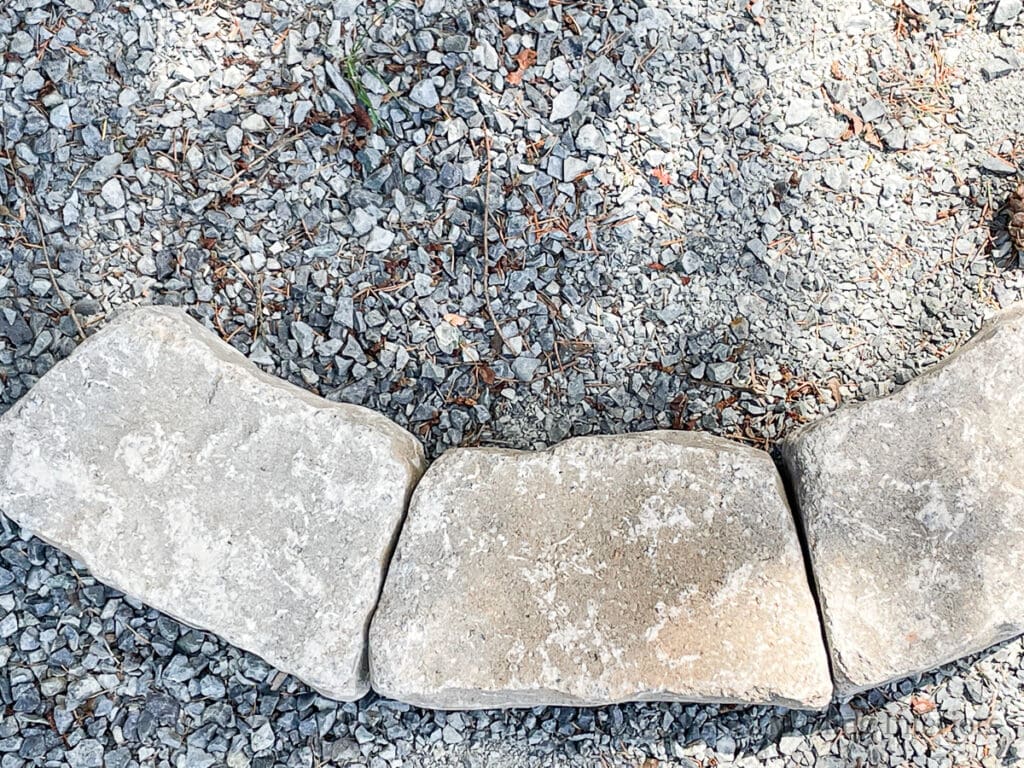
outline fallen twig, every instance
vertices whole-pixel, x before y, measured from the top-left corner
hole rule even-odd
[[[41,216],[34,202],[23,190],[23,196],[32,210],[39,230],[39,238],[41,247],[51,284],[64,305],[76,328],[80,341],[84,341],[86,337],[83,327],[73,307],[68,298],[57,283],[55,272],[51,261]]]
[[[59,286],[49,253],[48,246],[41,216],[37,206],[22,182],[15,166],[13,158],[8,151],[7,156],[10,163],[14,182],[27,206],[31,209],[38,228],[39,242],[44,258],[45,264],[51,284],[58,297],[64,305],[76,328],[80,341],[84,341],[86,337],[83,327],[68,298]],[[4,140],[0,145],[5,144],[6,137],[2,136]]]
[[[490,212],[490,189],[492,172],[491,151],[491,139],[489,133],[485,133],[484,142],[484,149],[486,154],[485,165],[485,183],[483,207],[482,257],[483,261],[482,271],[483,275],[483,292],[487,313],[494,327],[505,346],[511,353],[514,349],[497,321],[492,308],[489,293],[489,248],[488,244]]]

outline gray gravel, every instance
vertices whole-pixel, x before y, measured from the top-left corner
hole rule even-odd
[[[1020,2],[725,2],[464,3],[283,0],[213,3],[9,0],[0,7],[0,411],[14,403],[90,329],[123,303],[181,304],[266,369],[321,394],[380,410],[421,437],[432,456],[453,445],[540,447],[569,435],[666,427],[699,428],[770,448],[786,430],[852,399],[881,395],[951,352],[993,310],[1022,299],[1024,279],[1000,210],[1024,159],[1024,51]],[[1012,749],[1024,754],[1021,644],[858,699],[821,716],[670,705],[437,716],[379,700],[336,706],[276,676],[260,662],[111,594],[38,541],[23,541],[7,526],[0,575],[0,699],[0,767],[64,760],[72,765],[184,764],[314,765],[335,755],[341,764],[521,765],[531,754],[554,764],[637,764],[647,757],[690,766],[741,755],[749,764],[892,765],[1013,764]]]

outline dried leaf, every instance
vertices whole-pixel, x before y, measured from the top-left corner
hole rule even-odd
[[[674,183],[671,176],[661,165],[652,169],[651,174],[656,180],[664,186],[670,186]]]
[[[915,714],[920,715],[934,711],[936,709],[936,705],[932,700],[918,696],[911,696],[911,709]]]
[[[520,85],[524,75],[531,66],[536,63],[537,57],[536,51],[528,48],[523,48],[514,58],[518,65],[518,69],[507,76],[507,80],[511,85]]]
[[[651,262],[646,265],[649,269],[657,271],[661,271],[665,269],[665,265],[658,262]]]
[[[480,377],[484,382],[485,384],[490,385],[494,384],[496,377],[495,371],[486,365],[480,365],[478,368]]]
[[[357,125],[365,131],[370,132],[372,131],[374,126],[373,119],[364,107],[359,104],[354,104],[352,113],[356,121]]]
[[[866,143],[878,149],[882,149],[883,145],[873,125],[869,123],[864,126],[864,139]]]
[[[832,102],[832,109],[838,114],[847,118],[852,121],[858,119],[856,114],[840,104]]]
[[[755,0],[749,0],[745,8],[747,12],[758,25],[763,27],[765,25],[766,21],[764,17],[759,15],[755,15],[754,12]]]
[[[851,113],[850,118],[850,128],[853,132],[853,136],[857,136],[861,134],[864,129],[864,123],[860,117]]]
[[[857,114],[837,103],[831,102],[834,112],[846,118],[850,123],[846,131],[840,136],[840,140],[845,141],[856,136],[860,135],[864,127],[863,121]]]
[[[284,43],[289,33],[290,29],[286,29],[279,34],[279,35],[271,46],[271,53],[278,54],[283,48]]]
[[[840,389],[840,383],[838,379],[832,379],[828,382],[828,386],[831,392],[834,401],[838,406],[842,401],[842,397]]]
[[[467,318],[458,314],[450,313],[443,314],[443,319],[451,325],[455,327],[459,327],[463,325],[467,322]]]

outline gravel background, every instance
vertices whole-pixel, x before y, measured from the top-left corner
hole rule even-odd
[[[1020,0],[885,3],[796,0],[777,2],[398,2],[7,0],[0,10],[0,408],[9,407],[104,317],[126,302],[181,304],[261,366],[327,397],[368,405],[416,433],[433,456],[454,445],[544,446],[569,435],[666,427],[704,429],[769,449],[785,431],[848,400],[883,394],[948,354],[994,310],[1022,299],[1024,276],[1006,234],[1003,204],[1024,161],[1024,23]],[[719,762],[834,765],[1011,765],[1024,758],[1022,642],[812,716],[773,710],[645,705],[579,710],[433,714],[373,699],[344,707],[325,701],[210,636],[184,628],[101,587],[59,554],[4,524],[0,547],[0,767],[40,764],[105,765],[455,765],[709,765]]]

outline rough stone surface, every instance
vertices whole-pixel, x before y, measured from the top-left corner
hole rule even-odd
[[[635,700],[695,700],[717,702],[771,702],[796,707],[823,707],[832,693],[825,651],[793,521],[774,467],[767,454],[698,433],[656,432],[624,436],[575,438],[543,452],[525,453],[499,449],[462,449],[445,453],[429,470],[416,490],[370,633],[371,681],[379,693],[422,706],[456,708],[550,704],[588,705]]]
[[[846,408],[798,433],[784,447],[785,460],[792,475],[808,540],[839,693],[848,694],[927,670],[1024,632],[1024,402],[1024,311],[1023,307],[1002,314],[957,354],[886,399]]]
[[[418,441],[383,417],[358,407],[331,403],[259,371],[241,355],[178,310],[149,308],[122,314],[51,371],[0,422],[0,508],[18,524],[83,561],[98,578],[191,625],[210,630],[333,697],[351,700],[366,693],[365,633],[407,497],[423,468],[423,453]]]

